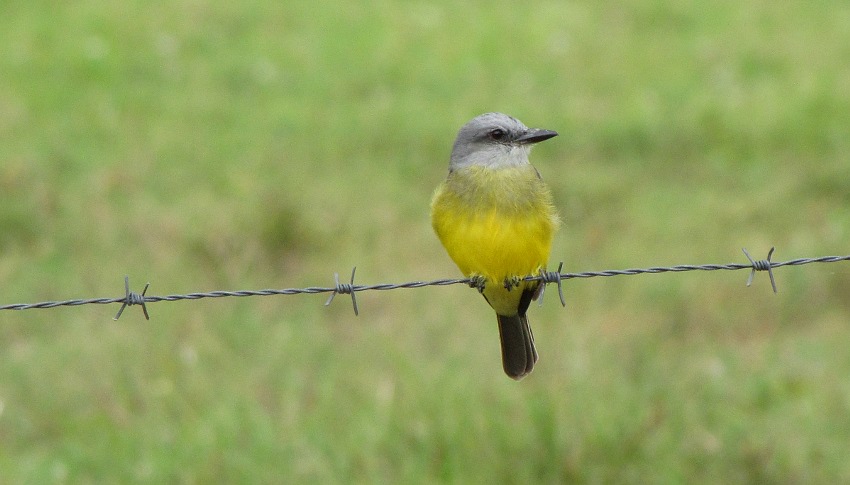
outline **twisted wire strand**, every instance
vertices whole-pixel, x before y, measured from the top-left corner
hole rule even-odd
[[[354,284],[355,268],[352,272],[349,283],[340,283],[338,274],[335,274],[335,284],[331,287],[314,286],[303,288],[197,292],[185,294],[175,294],[160,296],[146,296],[149,282],[141,293],[131,292],[129,288],[129,278],[125,276],[125,295],[121,297],[107,298],[77,299],[31,303],[8,304],[0,306],[0,310],[13,310],[46,309],[67,306],[122,303],[122,307],[114,318],[117,320],[127,306],[141,305],[145,317],[149,319],[146,304],[165,301],[195,300],[207,298],[240,297],[308,294],[332,293],[324,305],[329,305],[337,294],[350,294],[355,314],[359,314],[355,293],[366,291],[385,291],[399,289],[412,289],[433,286],[445,286],[461,284],[474,285],[477,281],[472,278],[451,278],[426,281],[413,281],[401,283],[387,283],[367,285]],[[667,273],[673,272],[733,270],[752,269],[746,286],[749,286],[756,271],[768,271],[774,292],[777,291],[772,269],[787,266],[796,266],[814,263],[832,263],[850,260],[850,255],[801,258],[779,262],[770,261],[774,248],[772,248],[766,260],[754,260],[743,250],[750,263],[739,263],[665,266],[570,273],[560,273],[562,264],[557,271],[549,272],[543,271],[539,274],[521,278],[526,281],[541,281],[545,284],[556,283],[562,304],[566,303],[561,290],[561,281],[569,279]]]

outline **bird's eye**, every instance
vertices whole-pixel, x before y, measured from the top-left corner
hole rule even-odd
[[[505,139],[506,137],[506,132],[499,128],[498,128],[491,130],[489,133],[490,138],[497,141],[501,141]]]

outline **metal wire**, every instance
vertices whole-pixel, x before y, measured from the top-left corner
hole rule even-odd
[[[206,298],[239,297],[331,293],[324,305],[329,305],[337,294],[350,294],[355,315],[359,314],[355,292],[419,288],[431,286],[444,286],[462,284],[471,286],[477,284],[477,280],[470,278],[441,279],[428,281],[414,281],[394,284],[390,283],[367,285],[354,285],[355,268],[352,272],[349,284],[340,283],[338,274],[334,275],[335,284],[331,287],[315,287],[255,290],[201,292],[160,296],[147,296],[148,282],[141,293],[130,292],[129,278],[125,277],[125,296],[113,298],[76,299],[70,300],[12,304],[0,306],[0,310],[13,310],[44,309],[69,306],[122,303],[121,308],[113,319],[117,320],[127,306],[140,305],[146,318],[149,318],[146,304],[164,301],[195,300]],[[768,271],[774,293],[777,289],[773,273],[774,268],[786,266],[796,266],[814,263],[831,263],[850,260],[850,255],[801,258],[780,262],[774,262],[770,260],[775,248],[771,248],[767,258],[763,260],[753,260],[745,248],[743,251],[749,262],[741,263],[690,265],[582,272],[578,273],[561,273],[562,262],[557,271],[551,272],[543,271],[539,274],[526,276],[521,280],[530,281],[542,281],[544,285],[556,282],[562,305],[566,304],[561,287],[562,281],[568,279],[666,273],[671,272],[706,271],[752,269],[746,285],[751,284],[756,271]]]

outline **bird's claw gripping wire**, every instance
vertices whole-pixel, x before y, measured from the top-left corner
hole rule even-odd
[[[474,275],[469,278],[469,286],[478,290],[478,292],[483,294],[486,284],[486,278],[482,275]]]
[[[129,284],[129,276],[125,276],[125,298],[121,307],[114,318],[117,321],[120,317],[127,306],[137,305],[141,305],[144,315],[147,320],[150,320],[146,305],[145,294],[150,284],[149,281],[145,286],[141,294],[130,291]]]
[[[540,280],[542,284],[539,301],[539,305],[542,305],[546,286],[550,283],[556,283],[559,295],[560,301],[564,308],[566,304],[562,289],[562,278],[561,273],[564,262],[560,262],[557,271],[547,271],[542,267],[540,271]]]
[[[350,283],[346,284],[339,283],[339,273],[334,273],[335,286],[331,294],[325,304],[326,307],[332,302],[337,294],[350,294],[355,315],[358,316],[359,314],[355,293],[354,282],[356,267],[353,267],[350,279]]]
[[[745,248],[742,248],[742,250],[752,266],[752,269],[747,281],[746,286],[749,287],[753,281],[756,271],[767,271],[771,282],[772,288],[774,293],[777,293],[777,288],[772,270],[772,266],[771,257],[776,247],[771,247],[767,257],[765,260],[753,260],[753,259]]]
[[[517,276],[511,277],[506,277],[504,283],[504,288],[509,291],[519,286],[523,280],[523,279]]]

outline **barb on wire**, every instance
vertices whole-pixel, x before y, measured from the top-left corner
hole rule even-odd
[[[141,305],[143,313],[146,319],[150,320],[145,301],[145,293],[150,285],[149,281],[145,286],[141,294],[131,292],[129,286],[129,276],[125,275],[125,299],[121,307],[113,320],[118,320],[126,307],[133,305]]]
[[[566,303],[562,289],[562,277],[561,273],[563,266],[563,262],[560,262],[557,271],[549,272],[541,268],[540,275],[540,280],[543,284],[540,295],[539,305],[542,306],[546,286],[550,283],[556,283],[559,296],[562,307],[566,307]]]
[[[768,254],[767,258],[763,260],[754,261],[745,248],[742,248],[742,250],[752,266],[751,272],[748,278],[746,286],[749,287],[753,280],[756,271],[768,271],[769,276],[773,291],[776,295],[777,291],[777,288],[772,268],[771,258],[776,247],[771,247]]]
[[[349,284],[339,283],[339,276],[335,273],[335,287],[317,287],[230,291],[217,291],[161,296],[146,296],[147,284],[141,294],[129,291],[129,278],[125,277],[125,296],[114,298],[81,299],[58,301],[50,301],[28,304],[12,304],[0,306],[0,310],[23,310],[39,308],[43,309],[64,306],[75,306],[89,304],[102,304],[121,303],[122,306],[115,318],[119,318],[126,306],[141,305],[145,317],[149,318],[146,303],[165,301],[191,300],[210,298],[332,293],[325,304],[329,305],[337,294],[351,294],[355,315],[359,314],[355,293],[363,291],[380,291],[431,286],[444,286],[462,284],[477,287],[481,280],[474,278],[465,278],[443,279],[428,281],[414,281],[397,284],[354,285],[354,279],[356,268],[353,268]],[[579,273],[561,273],[563,262],[556,271],[550,272],[542,271],[536,275],[530,275],[520,279],[526,281],[540,281],[547,285],[551,283],[557,283],[562,305],[566,304],[562,291],[562,281],[567,279],[665,273],[674,272],[730,270],[751,269],[747,287],[751,284],[756,271],[768,271],[774,292],[778,291],[772,269],[784,266],[795,266],[813,263],[831,263],[850,260],[850,255],[842,256],[828,256],[812,258],[802,258],[781,262],[770,261],[775,248],[771,248],[766,260],[754,260],[744,248],[743,252],[750,262],[746,264],[739,263],[691,265],[583,272]]]
[[[351,294],[353,309],[356,317],[359,313],[354,288],[354,280],[356,269],[357,268],[353,267],[349,284],[341,284],[339,280],[339,274],[334,272],[335,288],[325,303],[325,307],[329,305],[337,294]]]

